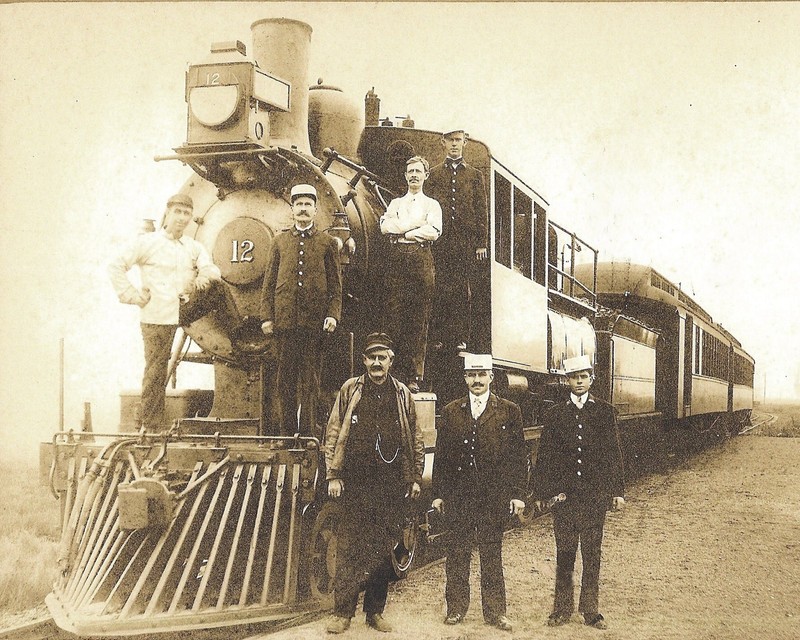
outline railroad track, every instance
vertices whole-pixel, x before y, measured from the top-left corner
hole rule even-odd
[[[327,609],[318,611],[306,612],[275,622],[249,625],[243,628],[224,628],[201,631],[194,631],[190,633],[192,640],[253,640],[267,634],[274,633],[293,627],[316,621],[328,615]],[[77,640],[82,637],[62,630],[55,623],[52,617],[46,617],[5,630],[0,631],[0,640]],[[126,636],[124,640],[151,640],[156,637],[160,640],[185,640],[187,632],[183,631],[168,633],[160,633],[156,636],[151,634],[144,634],[133,636]]]
[[[765,413],[767,414],[759,414],[763,416],[763,418],[754,424],[748,426],[739,431],[739,435],[745,434],[757,428],[771,423],[776,420],[776,415]]]

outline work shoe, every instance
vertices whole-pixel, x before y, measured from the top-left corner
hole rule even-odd
[[[569,623],[571,616],[563,614],[552,613],[549,617],[547,621],[547,626],[554,627],[561,626]]]
[[[420,392],[420,385],[419,381],[415,378],[410,381],[407,386],[410,391],[415,394]]]
[[[367,614],[366,619],[367,625],[378,631],[387,633],[392,632],[393,628],[391,624],[383,618],[382,614],[378,613],[373,614]]]
[[[490,624],[503,631],[511,632],[513,628],[511,623],[509,619],[505,616],[501,615]]]
[[[350,618],[334,615],[329,622],[326,629],[327,633],[334,634],[339,634],[345,632],[349,627],[351,622]]]
[[[594,614],[584,614],[584,620],[586,625],[600,630],[604,630],[608,628],[608,626],[603,616],[599,612]]]
[[[452,614],[448,614],[444,621],[445,625],[455,625],[461,623],[464,619],[464,615],[459,613],[454,613]]]

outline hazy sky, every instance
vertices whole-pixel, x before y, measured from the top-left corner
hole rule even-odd
[[[17,4],[0,6],[0,285],[2,289],[0,429],[27,447],[58,427],[58,343],[65,337],[67,426],[78,427],[84,401],[92,402],[96,429],[116,429],[120,389],[139,387],[142,363],[137,309],[117,303],[104,267],[144,217],[158,216],[165,200],[191,173],[181,164],[152,161],[185,140],[184,72],[187,64],[205,60],[210,42],[239,39],[251,47],[250,23],[264,17],[294,17],[312,25],[310,78],[339,86],[359,101],[374,85],[384,115],[411,115],[420,128],[439,129],[460,124],[551,203],[550,216],[601,250],[601,259],[626,258],[653,266],[688,292],[755,356],[758,398],[766,375],[768,396],[794,394],[798,375],[798,301],[793,291],[800,278],[798,201],[800,86],[800,6],[793,3],[644,4],[262,3]]]

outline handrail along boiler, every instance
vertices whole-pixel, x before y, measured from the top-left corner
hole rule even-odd
[[[363,111],[336,88],[321,83],[309,88],[307,79],[311,26],[289,19],[266,19],[252,24],[254,60],[240,42],[214,44],[207,62],[190,66],[186,75],[187,139],[172,155],[195,171],[182,190],[194,199],[194,222],[187,231],[210,250],[236,311],[213,310],[187,327],[173,359],[173,369],[183,358],[212,364],[214,371],[213,403],[198,400],[169,433],[57,434],[43,452],[50,484],[62,501],[63,525],[59,557],[60,576],[46,602],[60,627],[84,635],[120,635],[205,628],[281,619],[330,605],[335,553],[335,504],[326,502],[320,431],[308,437],[278,437],[273,341],[260,333],[259,296],[269,247],[277,233],[291,225],[289,190],[300,181],[317,187],[319,228],[341,240],[344,292],[342,325],[326,346],[322,392],[329,398],[356,369],[356,351],[381,317],[385,247],[378,222],[390,199],[405,192],[404,161],[415,154],[436,161],[442,156],[441,134],[380,118],[380,99],[370,89]],[[660,383],[658,344],[664,328],[635,317],[631,310],[611,309],[598,305],[597,251],[576,234],[548,220],[548,203],[474,139],[465,149],[467,161],[484,173],[489,197],[490,259],[477,264],[470,315],[472,349],[494,355],[496,391],[522,405],[530,462],[534,463],[541,411],[560,392],[556,376],[565,358],[585,354],[597,361],[598,389],[617,401],[625,417],[658,421],[665,409],[655,403]],[[429,353],[427,364],[434,392],[414,396],[427,447],[426,480],[435,450],[435,407],[452,396],[446,382],[461,378],[460,360],[453,354]],[[419,550],[421,515],[412,509],[392,557],[399,578],[407,572]],[[730,349],[744,364],[726,411],[752,407],[752,361],[736,342]],[[196,343],[200,351],[184,350],[184,342]],[[417,507],[424,513],[425,495]]]

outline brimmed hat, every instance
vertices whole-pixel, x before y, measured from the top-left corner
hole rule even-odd
[[[185,194],[178,193],[172,196],[168,199],[167,204],[168,207],[172,205],[182,205],[193,209],[193,202],[191,197]]]
[[[462,133],[465,135],[465,139],[468,135],[464,129],[455,129],[449,131],[443,132],[442,136],[444,137],[448,137],[456,133]]]
[[[303,196],[307,196],[313,198],[316,203],[317,201],[317,193],[316,189],[312,185],[306,184],[298,184],[293,186],[290,193],[290,201],[293,202],[298,197]]]
[[[493,367],[493,360],[491,354],[473,354],[467,353],[464,357],[464,371],[477,370],[492,371]]]
[[[563,363],[564,373],[566,375],[577,372],[587,370],[591,371],[593,367],[592,361],[588,355],[581,355],[574,357],[565,359]]]
[[[393,350],[393,343],[387,334],[380,332],[375,332],[369,334],[366,338],[363,354],[367,354],[375,350]]]

